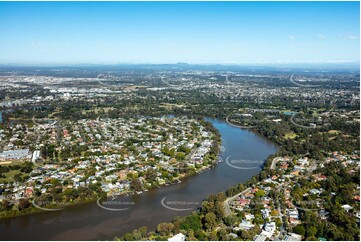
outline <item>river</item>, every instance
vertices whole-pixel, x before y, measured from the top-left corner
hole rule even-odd
[[[221,155],[222,161],[213,168],[199,174],[186,178],[180,183],[151,190],[138,195],[127,197],[128,205],[126,210],[118,211],[110,211],[99,207],[96,202],[71,207],[60,211],[35,214],[7,219],[0,222],[0,240],[111,240],[115,237],[131,231],[142,226],[146,226],[150,229],[155,229],[158,223],[171,221],[174,216],[183,216],[192,213],[192,207],[196,208],[198,204],[210,194],[224,191],[229,187],[248,180],[261,170],[261,164],[257,161],[264,161],[270,154],[274,154],[278,149],[276,145],[259,135],[251,131],[234,127],[221,120],[207,118],[220,132],[224,149]],[[172,206],[172,201],[186,202],[186,205],[178,203]],[[176,209],[181,208],[182,212],[167,208],[163,205]],[[239,159],[238,163],[230,163],[230,161]],[[249,169],[241,169],[245,165]]]

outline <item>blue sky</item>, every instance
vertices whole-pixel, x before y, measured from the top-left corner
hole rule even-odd
[[[359,2],[45,2],[0,2],[0,63],[39,64],[68,64],[91,63],[103,64],[124,63],[174,63],[178,62],[199,63],[243,64],[264,63],[280,63],[359,62],[360,56],[360,21]]]

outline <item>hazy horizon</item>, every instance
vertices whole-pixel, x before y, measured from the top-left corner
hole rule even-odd
[[[95,66],[103,67],[130,66],[193,66],[208,67],[216,66],[229,67],[237,67],[244,68],[248,67],[250,68],[254,67],[273,68],[316,68],[339,69],[360,69],[360,62],[311,62],[289,63],[189,63],[185,62],[163,63],[154,63],[148,62],[140,63],[129,63],[123,62],[125,63],[30,63],[0,63],[0,67],[90,67]]]

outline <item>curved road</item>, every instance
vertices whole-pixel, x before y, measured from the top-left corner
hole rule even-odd
[[[229,116],[232,114],[229,114],[226,118],[226,122],[230,125],[238,128],[247,129],[255,128],[257,126],[243,126],[234,124],[229,121]]]

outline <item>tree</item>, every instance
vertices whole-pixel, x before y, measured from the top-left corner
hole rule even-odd
[[[147,228],[148,230],[147,226],[143,226],[139,228],[139,231],[143,239],[144,238],[147,236]]]
[[[205,214],[209,212],[213,212],[215,211],[214,204],[213,202],[204,201],[203,203],[202,201],[202,212]]]
[[[19,173],[18,173],[14,175],[14,180],[17,182],[22,182],[23,180],[22,175]]]
[[[198,239],[196,239],[194,234],[194,230],[190,229],[188,232],[187,240],[190,241],[195,241]]]
[[[137,240],[138,241],[142,239],[142,236],[139,230],[135,229],[134,229],[132,233],[134,240]]]
[[[152,181],[156,179],[157,175],[156,171],[150,168],[148,168],[145,174],[147,180]]]
[[[276,210],[272,210],[271,212],[271,216],[277,216],[278,215],[278,211]]]
[[[254,220],[253,218],[253,223],[256,224],[263,224],[265,222],[261,215],[260,214],[256,214]]]
[[[33,164],[30,162],[24,162],[20,170],[20,171],[25,173],[29,173],[33,170],[32,166],[33,168]]]
[[[282,220],[280,218],[276,218],[275,221],[277,227],[281,227],[282,225]]]
[[[142,188],[142,183],[138,180],[140,179],[134,178],[131,180],[130,187],[131,189],[136,191],[140,191]]]
[[[263,190],[259,190],[255,192],[255,196],[258,198],[265,196],[265,191]]]
[[[42,195],[38,197],[35,202],[36,204],[42,207],[45,207],[51,203],[53,198],[52,197],[50,194],[46,193],[42,194],[40,194]]]
[[[30,205],[30,204],[28,200],[26,199],[20,199],[18,205],[18,210],[21,211],[26,209],[31,206]]]
[[[216,231],[212,231],[210,237],[210,241],[218,241],[218,239],[219,241],[218,236]]]
[[[224,219],[224,223],[228,226],[233,227],[238,221],[239,223],[239,220],[237,216],[231,215],[229,216],[228,216]]]
[[[133,241],[134,239],[132,234],[130,233],[126,233],[125,235],[124,233],[123,239],[126,241]]]
[[[64,194],[68,200],[68,201],[72,201],[79,197],[79,191],[76,189],[69,188],[71,189],[66,189],[64,192]]]
[[[225,241],[230,240],[228,239],[233,237],[228,236],[228,234],[226,230],[224,229],[219,229],[217,232],[219,240],[221,241]]]
[[[315,237],[317,232],[317,228],[313,226],[309,226],[311,227],[308,227],[306,231],[307,231],[307,237]]]
[[[217,224],[217,218],[215,214],[210,212],[205,215],[205,225],[206,229],[212,230]]]
[[[160,223],[157,227],[157,233],[158,231],[161,235],[166,236],[164,235],[169,235],[173,230],[174,229],[174,225],[171,223]]]
[[[217,219],[221,220],[223,219],[225,215],[224,206],[222,202],[216,202],[215,205],[215,213],[217,217]]]
[[[305,236],[305,229],[303,225],[297,225],[297,226],[293,228],[293,232],[300,235]]]
[[[207,239],[206,235],[204,230],[195,230],[195,236],[198,240],[202,241],[206,241]]]
[[[202,224],[200,220],[199,215],[195,212],[193,212],[192,215],[187,216],[181,223],[180,228],[184,230],[186,230],[193,229],[194,231],[201,230],[202,228]]]
[[[1,204],[1,206],[3,210],[7,210],[7,211],[11,210],[13,206],[8,200],[4,199]]]

